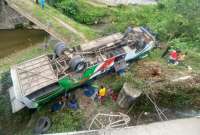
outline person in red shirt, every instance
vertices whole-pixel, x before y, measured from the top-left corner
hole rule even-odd
[[[178,63],[177,58],[178,60],[178,55],[176,50],[172,50],[171,52],[170,50],[169,56],[169,60],[167,61],[171,64],[173,64],[177,65]]]

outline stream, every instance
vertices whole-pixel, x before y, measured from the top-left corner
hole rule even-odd
[[[0,58],[6,57],[7,56],[11,54],[27,48],[31,46],[36,45],[38,43],[44,42],[46,34],[47,33],[42,30],[26,29],[17,29],[13,30],[0,30]]]

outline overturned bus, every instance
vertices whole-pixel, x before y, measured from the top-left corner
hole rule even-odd
[[[13,86],[9,91],[10,95],[10,99],[13,113],[18,111],[25,107],[32,108],[36,108],[61,94],[81,85],[94,78],[104,73],[109,70],[113,69],[117,72],[127,67],[127,62],[131,60],[135,60],[141,58],[154,48],[155,44],[155,38],[149,31],[142,27],[138,27],[129,29],[124,34],[120,33],[113,34],[102,38],[97,39],[81,45],[79,48],[73,49],[65,46],[64,43],[57,43],[54,52],[56,54],[46,54],[12,66],[10,70],[13,84]]]

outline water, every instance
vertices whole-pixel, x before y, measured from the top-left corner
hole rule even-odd
[[[46,34],[47,33],[41,30],[25,29],[17,29],[15,30],[0,30],[0,58],[6,57],[7,56],[11,54],[24,49],[31,46],[35,45],[39,43],[44,42]]]

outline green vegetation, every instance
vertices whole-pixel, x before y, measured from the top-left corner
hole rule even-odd
[[[57,3],[55,5],[56,9],[57,8],[65,14],[71,18],[72,18],[76,21],[80,23],[87,24],[89,25],[96,24],[100,23],[107,14],[107,10],[103,8],[97,7],[94,8],[94,7],[86,3],[82,0],[59,0],[61,1],[57,1]]]
[[[169,45],[172,45],[186,53],[187,52],[189,58],[185,61],[195,69],[199,69],[200,65],[196,62],[199,60],[200,53],[199,55],[200,46],[199,48],[200,36],[200,5],[198,4],[199,0],[161,0],[157,5],[137,6],[131,6],[133,5],[126,6],[120,5],[116,7],[95,7],[84,0],[59,0],[53,5],[58,9],[66,15],[71,18],[80,23],[89,25],[96,24],[95,29],[102,31],[101,35],[107,35],[111,33],[118,32],[123,32],[129,26],[142,26],[150,28],[156,35],[159,40]],[[97,24],[100,23],[101,25]],[[154,56],[158,57],[157,55]],[[161,53],[156,54],[162,54]]]
[[[57,17],[63,21],[67,22],[67,24],[68,24],[74,28],[78,31],[84,34],[85,37],[89,40],[96,38],[98,35],[98,33],[93,29],[85,25],[81,24],[78,22],[74,21],[63,14],[62,14],[57,10],[53,8],[52,7],[47,5],[46,7],[48,11],[47,11],[48,13]],[[64,30],[66,31],[65,28]],[[72,41],[75,42],[77,41]]]
[[[136,7],[130,6],[118,6],[113,15],[110,16],[112,16],[113,28],[117,28],[116,29],[121,31],[123,30],[129,25],[145,26],[148,27],[156,33],[157,33],[160,40],[165,41],[173,41],[178,38],[180,42],[181,41],[196,41],[193,43],[197,43],[199,40],[200,35],[199,37],[200,29],[199,31],[200,5],[196,4],[198,0],[181,0],[183,1],[175,0],[162,0],[158,5],[154,6],[134,6]]]
[[[96,82],[100,88],[100,85],[103,85],[107,88],[111,89],[115,92],[119,92],[123,86],[123,84],[125,80],[121,78],[116,74],[114,73],[113,75],[111,72],[111,74],[101,77],[103,78],[98,78],[98,80]]]
[[[15,133],[16,133],[21,130],[22,132],[24,129],[25,126],[26,128],[27,123],[30,119],[31,116],[28,110],[26,109],[18,113],[14,114],[12,114],[12,111],[10,105],[10,100],[7,89],[10,88],[12,84],[11,82],[10,73],[8,72],[4,72],[6,73],[3,73],[1,77],[2,77],[1,82],[2,87],[2,91],[0,91],[0,105],[1,103],[0,110],[0,129],[0,133],[2,134],[11,135]]]
[[[199,99],[198,99],[200,95],[199,85],[198,87],[192,86],[186,86],[186,82],[185,84],[181,83],[175,83],[177,84],[173,84],[163,85],[163,87],[160,91],[157,96],[157,100],[160,106],[167,108],[172,108],[178,110],[182,110],[190,108],[198,110],[200,107],[199,103]]]
[[[10,72],[7,71],[7,72],[2,73],[1,76],[1,86],[2,90],[4,90],[9,89],[12,84],[11,75],[10,77]]]
[[[49,129],[49,133],[54,133],[65,132],[76,131],[82,129],[84,125],[82,113],[79,111],[74,111],[66,110],[68,111],[56,113],[51,116],[51,119],[53,123],[52,122],[52,126],[50,130]]]
[[[36,46],[32,46],[19,52],[14,53],[8,56],[1,59],[0,60],[0,74],[1,74],[9,70],[11,65],[13,65],[24,61],[38,56],[52,51],[50,48],[46,50],[47,49],[43,49],[45,48],[39,45],[34,45]],[[0,77],[1,79],[1,75]]]

